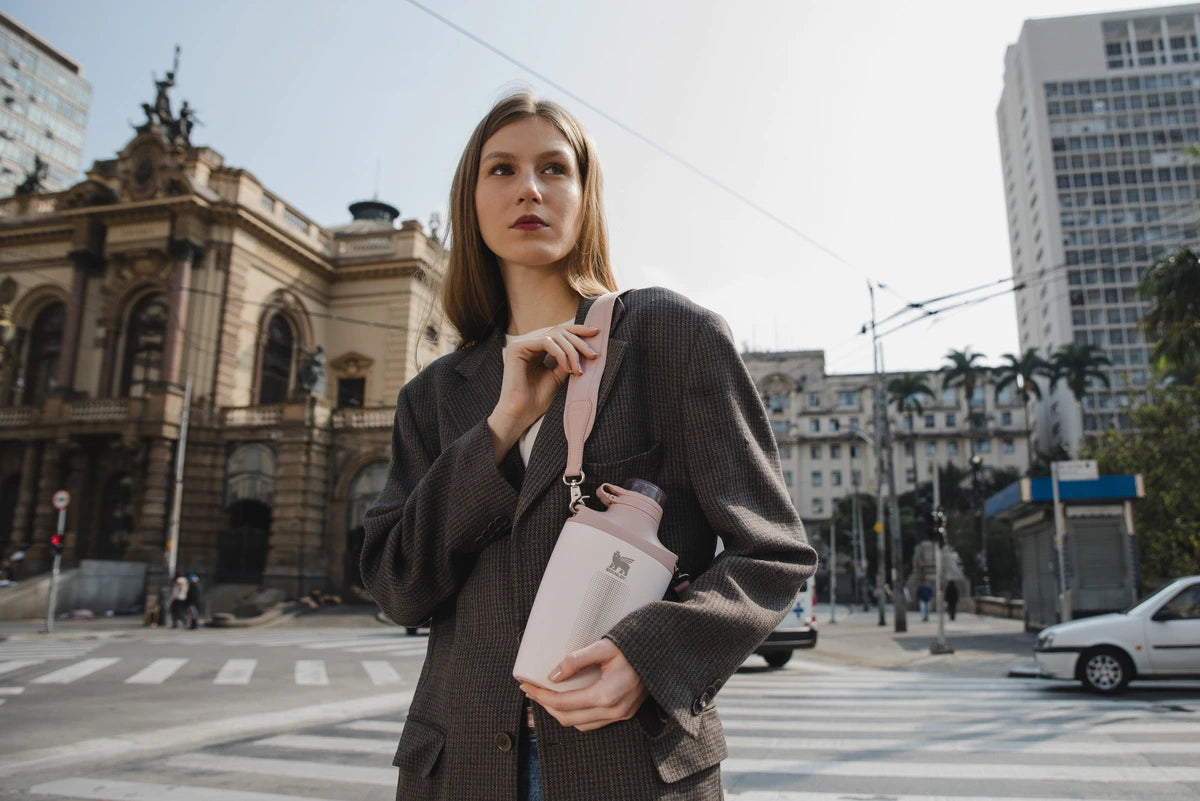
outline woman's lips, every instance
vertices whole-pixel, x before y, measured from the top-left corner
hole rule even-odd
[[[524,231],[535,231],[548,226],[541,218],[535,215],[525,215],[520,217],[510,226],[512,229]]]

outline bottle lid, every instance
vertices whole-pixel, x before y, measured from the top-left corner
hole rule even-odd
[[[621,487],[645,496],[661,506],[664,504],[666,497],[666,492],[656,485],[648,481],[642,479],[632,478],[622,482]]]

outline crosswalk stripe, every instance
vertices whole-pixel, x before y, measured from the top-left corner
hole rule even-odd
[[[214,679],[214,684],[221,685],[244,685],[250,682],[257,664],[257,659],[228,659]]]
[[[346,650],[351,653],[368,653],[380,651],[397,650],[401,650],[413,653],[423,653],[426,649],[426,641],[423,640],[417,643],[394,643],[362,645],[347,648]]]
[[[863,798],[865,794],[855,793],[839,793],[771,790],[769,791],[751,791],[740,793],[730,793],[726,795],[726,801],[850,801]],[[888,792],[885,796],[872,796],[886,799],[886,801],[1069,801],[1077,797],[1055,797],[971,796],[967,799],[950,799],[944,795],[901,795]]]
[[[872,723],[868,726],[862,722],[846,722],[813,718],[798,720],[761,721],[758,715],[741,712],[734,714],[722,714],[722,727],[728,731],[763,731],[810,732],[818,735],[830,733],[874,735],[884,733],[905,733],[914,731],[914,723],[906,721]],[[1138,734],[1143,735],[1200,733],[1200,725],[1194,720],[1193,721],[1134,721],[1094,726],[1091,721],[1079,721],[1074,724],[1024,725],[1018,721],[1007,721],[1003,731],[1008,735],[1051,737],[1070,732],[1084,731],[1094,734]],[[992,730],[996,727],[994,718],[981,717],[977,724],[956,724],[956,732],[967,733],[976,730]]]
[[[0,687],[0,695],[17,695],[23,693],[25,687],[15,686],[9,686],[7,687]]]
[[[329,684],[329,680],[324,660],[298,660],[295,664],[294,672],[295,684],[301,686],[325,686]]]
[[[233,756],[226,754],[190,753],[169,758],[166,764],[171,767],[218,772],[229,772],[271,776],[283,776],[295,779],[307,779],[395,787],[397,776],[395,767],[380,768],[352,766],[325,762],[305,762],[288,760]]]
[[[370,738],[303,735],[281,735],[256,741],[255,745],[267,746],[300,750],[312,750],[330,752],[355,753],[391,756],[396,751],[396,742],[392,740],[379,740]]]
[[[951,779],[1045,781],[1146,784],[1200,782],[1200,768],[1157,766],[1151,767],[1127,766],[1023,764],[1019,766],[957,760],[953,762],[922,762],[903,755],[898,761],[868,760],[854,760],[845,762],[731,758],[721,763],[725,776],[748,774],[768,774],[798,776],[825,776],[922,779]]]
[[[379,732],[399,735],[403,732],[404,725],[404,721],[368,720],[361,720],[343,724],[339,727],[351,730],[369,732]]]
[[[403,679],[399,673],[386,661],[374,661],[368,660],[361,663],[368,676],[374,685],[379,686],[397,684],[403,683]]]
[[[120,661],[120,658],[93,658],[87,659],[33,679],[32,683],[39,684],[62,684],[71,683],[108,667]]]
[[[125,684],[160,684],[175,674],[183,666],[190,660],[179,658],[162,658],[156,660],[142,670],[125,680]]]
[[[25,668],[42,664],[44,660],[36,659],[27,659],[25,660],[11,660],[0,662],[0,675],[13,672]]]
[[[1123,756],[1135,751],[1139,754],[1196,754],[1200,749],[1200,742],[1171,742],[1053,741],[975,739],[925,742],[903,739],[858,738],[848,739],[779,737],[748,735],[727,736],[727,743],[730,748],[790,749],[810,755],[820,753],[855,753],[867,751],[886,751],[902,754],[925,753],[986,754],[1030,754],[1068,756],[1110,755]],[[956,735],[961,737],[961,732],[956,729]]]
[[[110,801],[329,801],[309,796],[300,796],[203,787],[85,778],[56,779],[30,788],[31,793],[72,798]]]

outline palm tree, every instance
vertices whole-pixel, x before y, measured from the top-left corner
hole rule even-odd
[[[914,477],[914,496],[919,483],[919,475],[917,467],[916,441],[914,415],[923,413],[922,396],[932,398],[934,393],[922,375],[905,373],[900,376],[892,379],[886,387],[889,402],[894,402],[898,412],[907,416],[910,423],[910,429],[913,433],[912,448],[912,461]]]
[[[1154,362],[1165,374],[1183,383],[1200,385],[1200,260],[1191,249],[1182,249],[1152,266],[1138,287],[1138,293],[1151,303],[1150,311],[1141,319],[1141,325],[1150,340],[1156,342],[1153,352]]]
[[[938,369],[938,373],[942,375],[942,388],[962,386],[965,392],[969,413],[971,400],[976,387],[984,383],[990,371],[988,367],[975,362],[986,357],[983,354],[971,351],[969,347],[961,351],[952,349],[944,357],[949,363]]]
[[[1071,343],[1063,346],[1052,355],[1047,373],[1051,378],[1052,385],[1060,380],[1065,382],[1077,402],[1081,404],[1091,382],[1095,379],[1106,387],[1110,386],[1108,377],[1100,368],[1112,364],[1101,348],[1095,345]]]
[[[1009,362],[993,369],[993,376],[996,382],[994,390],[998,399],[1000,392],[1009,385],[1015,386],[1022,397],[1025,416],[1025,430],[1029,431],[1029,404],[1032,397],[1042,398],[1040,387],[1036,382],[1036,376],[1045,375],[1048,368],[1048,362],[1038,354],[1037,348],[1029,348],[1020,357],[1008,352],[1001,357]]]

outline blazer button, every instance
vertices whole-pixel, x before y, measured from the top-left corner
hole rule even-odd
[[[498,749],[503,752],[508,752],[512,749],[513,743],[511,736],[503,731],[495,735],[494,742]]]

